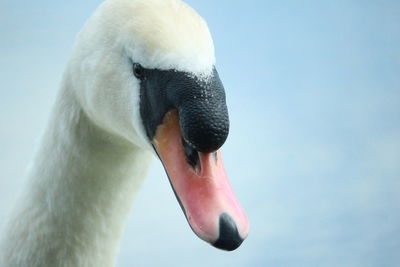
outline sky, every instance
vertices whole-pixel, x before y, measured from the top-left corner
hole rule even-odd
[[[127,225],[118,259],[118,266],[306,266],[398,266],[400,257],[400,1],[339,1],[187,0],[189,4],[206,19],[214,39],[218,70],[226,91],[231,124],[230,134],[223,150],[225,166],[236,193],[250,219],[250,235],[236,251],[226,252],[215,249],[197,238],[190,230],[170,187],[160,162],[155,159],[137,198]],[[4,222],[17,193],[23,186],[25,174],[45,127],[75,35],[101,1],[0,0],[0,226]]]

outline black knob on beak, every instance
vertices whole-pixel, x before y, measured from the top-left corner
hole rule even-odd
[[[140,109],[141,115],[148,137],[152,140],[155,134],[157,127],[161,124],[166,113],[174,108],[178,111],[182,136],[186,143],[193,149],[200,152],[212,152],[218,150],[224,143],[228,135],[229,129],[229,118],[226,104],[225,91],[217,71],[214,67],[212,73],[205,77],[193,75],[189,73],[170,70],[144,69],[143,74],[145,78],[141,80],[140,105]]]
[[[226,105],[218,105],[215,100],[190,103],[181,107],[180,118],[181,128],[184,140],[196,150],[202,152],[212,152],[218,150],[223,145],[227,138],[229,131],[229,120]]]
[[[212,76],[204,80],[188,77],[182,82],[180,91],[175,93],[176,101],[176,106],[178,110],[180,118],[180,124],[183,136],[186,142],[199,152],[213,152],[220,148],[224,143],[228,135],[229,129],[229,119],[225,96],[224,88],[216,70],[214,69]]]

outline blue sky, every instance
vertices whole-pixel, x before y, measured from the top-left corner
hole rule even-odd
[[[155,160],[134,206],[123,241],[118,266],[131,266],[133,261],[139,266],[396,266],[400,260],[400,105],[400,1],[227,1],[189,0],[190,4],[207,20],[215,41],[218,70],[226,89],[231,122],[230,135],[223,151],[226,168],[239,199],[247,211],[251,224],[250,236],[237,251],[229,253],[217,250],[198,239],[191,231],[176,201],[160,163]],[[86,20],[101,1],[16,1],[2,0],[0,4],[0,169],[0,225],[4,221],[15,195],[22,186],[25,173],[46,123],[74,37]]]

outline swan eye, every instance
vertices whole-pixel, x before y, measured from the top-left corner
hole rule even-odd
[[[133,73],[135,77],[142,80],[144,77],[144,69],[140,64],[136,63],[134,63],[133,66]]]

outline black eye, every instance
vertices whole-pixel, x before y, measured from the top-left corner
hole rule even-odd
[[[134,74],[136,78],[141,79],[145,78],[144,77],[144,68],[139,64],[138,63],[134,63],[133,66],[133,74]]]

